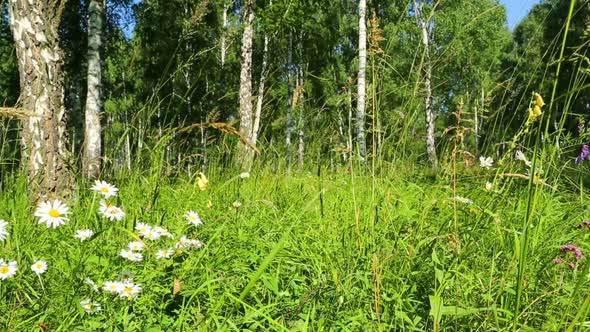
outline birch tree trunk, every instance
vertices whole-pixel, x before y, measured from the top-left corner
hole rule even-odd
[[[253,110],[252,99],[252,78],[251,80],[253,29],[252,24],[254,17],[252,5],[250,1],[245,4],[244,21],[244,29],[242,39],[241,51],[242,55],[241,63],[240,84],[239,100],[240,106],[240,134],[244,137],[251,139],[250,135],[252,130]],[[242,169],[249,171],[250,165],[248,158],[250,148],[240,141],[238,145],[238,159]]]
[[[359,0],[359,53],[358,55],[359,59],[358,80],[357,84],[358,88],[356,120],[357,140],[358,151],[361,161],[364,161],[366,156],[365,120],[365,105],[366,83],[366,56],[367,58],[366,39],[367,35],[366,30],[366,0]]]
[[[224,68],[225,64],[226,53],[227,51],[226,40],[227,30],[229,22],[228,19],[228,12],[230,7],[230,3],[226,3],[225,5],[224,3],[223,16],[223,30],[221,35],[220,46],[220,55],[221,67]]]
[[[295,130],[292,110],[293,108],[292,102],[293,96],[292,71],[292,65],[293,67],[292,58],[292,48],[293,42],[292,31],[291,31],[288,38],[287,61],[287,107],[286,142],[286,159],[287,167],[290,167],[292,159],[292,145],[291,138]]]
[[[304,93],[303,70],[298,66],[296,85],[297,85],[296,92],[297,90],[299,109],[299,116],[298,125],[299,129],[298,136],[298,165],[301,169],[304,164],[304,151],[305,153],[304,130],[305,126],[304,121]]]
[[[433,110],[432,93],[431,83],[432,77],[432,68],[429,49],[430,39],[430,34],[428,28],[428,22],[421,15],[421,5],[417,0],[414,4],[415,6],[416,16],[419,25],[422,31],[422,44],[424,48],[424,76],[425,94],[424,98],[427,134],[426,138],[427,154],[433,170],[436,171],[437,167],[437,158],[435,142],[435,115]]]
[[[251,143],[256,147],[260,125],[262,108],[263,106],[264,92],[265,84],[268,73],[268,48],[269,40],[268,35],[264,34],[264,43],[262,65],[257,95],[255,116],[251,134]],[[253,152],[252,150],[250,158],[253,158]]]
[[[101,57],[100,52],[102,44],[102,33],[103,19],[105,11],[105,5],[104,0],[91,0],[89,4],[88,35],[88,60],[87,93],[85,115],[85,133],[83,163],[83,167],[85,176],[90,179],[94,179],[99,176],[101,168],[101,159],[102,145],[100,115],[102,111],[103,104],[102,97],[102,80]]]
[[[26,160],[32,198],[38,200],[69,196],[69,171],[66,167],[66,113],[64,105],[64,82],[62,68],[63,58],[58,39],[58,30],[64,3],[52,3],[48,1],[10,0],[8,5],[12,35],[16,45],[21,93],[20,99],[21,107],[35,115],[23,120],[22,138],[23,146],[23,160]]]

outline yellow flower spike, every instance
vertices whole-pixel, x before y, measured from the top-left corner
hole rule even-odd
[[[205,191],[208,187],[208,184],[209,182],[207,178],[204,173],[200,172],[198,174],[197,185],[201,191]]]
[[[213,206],[213,204],[211,200],[209,198],[207,205],[207,206],[210,210]]]
[[[534,94],[535,100],[535,105],[539,107],[540,108],[544,106],[545,104],[545,103],[541,95],[537,93]]]
[[[536,118],[542,115],[542,112],[540,106],[537,104],[533,106],[532,111],[533,116]]]

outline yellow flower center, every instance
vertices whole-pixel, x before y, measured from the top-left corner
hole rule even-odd
[[[128,293],[132,292],[133,288],[131,287],[126,287],[124,290],[125,293]]]
[[[38,263],[35,265],[37,269],[42,269],[43,267],[44,266],[40,263]]]
[[[1,266],[0,269],[0,274],[8,274],[9,270],[10,270],[8,266],[4,265],[5,266]]]
[[[48,213],[49,216],[55,218],[61,217],[59,216],[61,215],[59,211],[55,209],[51,209]]]
[[[109,192],[109,188],[105,187],[102,187],[100,190],[102,191],[100,192],[107,193]]]

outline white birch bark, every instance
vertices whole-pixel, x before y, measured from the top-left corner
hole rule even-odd
[[[227,31],[229,23],[228,18],[228,13],[231,3],[226,3],[225,5],[224,3],[223,16],[223,30],[221,35],[220,46],[220,56],[221,66],[223,69],[225,65],[226,53],[227,52],[226,39]]]
[[[50,5],[47,1],[9,0],[8,5],[12,35],[16,45],[21,93],[20,99],[21,107],[35,115],[23,120],[22,136],[23,140],[23,160],[26,160],[32,198],[36,200],[67,196],[70,183],[69,171],[66,167],[66,114],[64,102],[63,74],[62,70],[63,58],[58,39],[58,31],[61,18],[60,5]]]
[[[101,57],[100,52],[102,44],[102,33],[103,19],[105,11],[105,5],[104,0],[90,0],[89,5],[88,34],[88,51],[87,56],[88,62],[87,93],[85,115],[85,124],[83,166],[85,176],[92,179],[98,178],[101,168],[101,159],[102,145],[100,115],[103,107],[102,94],[102,78]]]
[[[298,99],[299,103],[299,121],[298,125],[299,129],[298,136],[299,140],[298,141],[298,166],[301,168],[304,164],[304,153],[305,149],[304,142],[304,130],[305,126],[304,121],[304,100],[303,77],[303,72],[301,68],[302,67],[298,67],[297,74],[297,90],[299,94]]]
[[[358,56],[359,64],[357,88],[358,86],[356,119],[357,141],[358,150],[361,161],[364,161],[366,156],[365,119],[365,108],[366,86],[366,56],[367,58],[366,39],[367,35],[366,30],[366,0],[359,0],[359,35]]]
[[[244,20],[244,29],[242,37],[241,54],[242,54],[240,80],[239,102],[240,110],[240,134],[244,137],[250,139],[250,135],[252,130],[253,110],[252,99],[252,79],[251,79],[253,31],[252,23],[254,18],[254,14],[251,1],[245,5]],[[243,170],[249,170],[251,165],[248,162],[249,147],[240,141],[238,148],[239,161]]]
[[[264,43],[262,65],[257,95],[256,104],[256,108],[255,112],[254,121],[251,134],[251,143],[256,146],[259,132],[261,117],[262,109],[263,105],[264,93],[265,84],[268,73],[268,48],[269,40],[268,35],[264,34]],[[252,154],[251,158],[254,156]]]
[[[425,106],[426,128],[427,133],[426,137],[427,153],[433,170],[437,170],[437,158],[435,140],[435,116],[433,108],[431,83],[432,79],[432,68],[429,49],[430,45],[430,35],[428,27],[429,22],[424,19],[421,15],[421,5],[417,0],[414,4],[416,13],[416,17],[422,33],[422,44],[424,48],[424,77],[425,93],[424,100]]]
[[[292,58],[292,47],[293,41],[292,32],[289,33],[287,56],[287,110],[286,114],[287,118],[286,131],[286,157],[287,167],[290,167],[291,163],[291,151],[292,147],[291,138],[295,130],[293,117],[292,110],[293,107],[292,102],[293,96],[292,73],[292,65],[293,67]]]

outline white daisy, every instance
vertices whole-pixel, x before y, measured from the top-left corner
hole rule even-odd
[[[121,221],[123,217],[125,217],[126,214],[124,212],[121,208],[107,202],[103,200],[100,201],[99,213],[104,217],[112,221],[116,220],[117,221]]]
[[[165,228],[158,226],[156,226],[152,229],[162,236],[165,237],[174,238],[173,234],[171,233]]]
[[[194,239],[190,240],[190,247],[192,248],[196,248],[198,249],[202,247],[203,245],[203,243],[199,240]]]
[[[0,219],[0,241],[2,241],[6,240],[6,239],[9,234],[8,230],[7,232],[8,224],[5,220]]]
[[[87,278],[84,279],[84,284],[86,284],[90,286],[93,290],[93,291],[98,292],[99,290],[98,286],[96,284],[93,280],[87,277]]]
[[[135,228],[142,237],[145,237],[145,235],[148,231],[152,230],[152,228],[151,226],[147,224],[142,222],[138,222],[135,227]]]
[[[161,236],[155,229],[150,229],[142,235],[148,239],[154,241],[158,240]]]
[[[242,204],[240,204],[242,203],[238,201],[234,201],[232,204],[232,205],[236,210],[240,209]]]
[[[117,195],[118,189],[114,186],[104,181],[96,180],[94,185],[90,189],[102,195],[106,198],[112,197]]]
[[[248,172],[244,172],[240,173],[239,177],[242,179],[246,179],[250,177],[250,173]]]
[[[90,299],[86,299],[81,301],[80,300],[80,304],[88,314],[92,314],[101,311],[102,309],[100,304],[96,302],[94,302]]]
[[[132,251],[124,249],[122,249],[120,253],[120,256],[129,260],[130,261],[134,262],[138,262],[143,260],[143,255],[140,253],[136,253]]]
[[[124,283],[122,291],[119,293],[120,297],[125,298],[129,300],[131,300],[135,299],[142,289],[140,285],[139,284],[135,284],[128,282],[130,283]]]
[[[493,183],[489,182],[486,182],[485,186],[485,190],[487,191],[491,191],[493,188]]]
[[[183,234],[178,240],[175,245],[176,248],[187,248],[189,244],[189,239],[184,235]]]
[[[105,291],[113,293],[119,293],[123,290],[124,286],[125,285],[121,282],[117,281],[106,281],[103,286],[102,289]]]
[[[74,235],[74,237],[79,239],[82,242],[88,239],[94,235],[94,232],[90,229],[81,229],[83,230],[78,230],[76,231],[76,235]]]
[[[47,271],[47,262],[42,260],[38,260],[31,266],[31,270],[37,274],[38,275],[40,275]]]
[[[39,224],[46,223],[47,227],[55,228],[64,224],[69,220],[65,215],[69,214],[69,208],[63,203],[59,200],[55,200],[52,202],[46,201],[39,204],[34,214],[35,216],[40,218],[39,220]]]
[[[192,224],[196,226],[202,225],[203,223],[198,213],[191,210],[192,211],[188,211],[184,216],[185,218],[188,222],[188,224]]]
[[[494,160],[490,157],[486,157],[480,156],[479,161],[480,159],[480,167],[485,167],[483,168],[490,169],[493,165]]]
[[[16,261],[4,261],[6,260],[0,258],[0,279],[3,280],[14,276],[18,270]]]
[[[172,248],[167,248],[169,249],[163,249],[158,251],[156,255],[156,258],[159,259],[166,259],[170,258],[174,253],[176,251]]]
[[[145,244],[142,242],[138,241],[134,241],[129,243],[128,242],[128,247],[130,251],[141,251],[145,248]]]
[[[201,248],[203,245],[201,241],[193,239],[189,239],[185,236],[184,235],[176,242],[175,247],[180,249]]]

